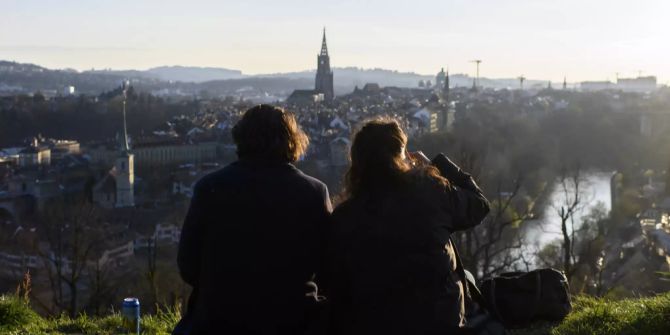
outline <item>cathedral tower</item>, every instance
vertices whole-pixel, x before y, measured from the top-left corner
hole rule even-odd
[[[326,101],[331,101],[334,97],[333,73],[330,67],[330,62],[327,48],[325,27],[324,27],[321,51],[317,57],[317,69],[315,81],[315,92],[323,94]]]

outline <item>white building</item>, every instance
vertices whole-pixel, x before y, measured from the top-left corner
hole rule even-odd
[[[655,91],[657,88],[657,78],[654,76],[646,76],[648,77],[626,78],[619,78],[617,81],[617,88],[624,91],[633,92],[638,92],[642,93]]]

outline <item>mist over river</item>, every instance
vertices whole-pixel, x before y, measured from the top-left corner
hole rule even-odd
[[[561,221],[557,211],[561,204],[566,204],[566,195],[560,181],[556,180],[550,189],[550,193],[542,204],[543,208],[538,210],[539,217],[524,223],[526,227],[526,241],[531,244],[533,250],[540,250],[547,245],[557,240],[562,239],[561,228]],[[583,217],[588,215],[593,208],[602,204],[608,215],[611,209],[611,186],[610,182],[613,172],[592,172],[584,174],[579,184],[581,201],[578,209],[573,217],[575,229],[579,229],[583,221]],[[568,192],[571,200],[574,196],[574,185],[568,182]]]

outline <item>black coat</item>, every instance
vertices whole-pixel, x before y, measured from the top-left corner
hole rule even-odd
[[[452,333],[464,324],[464,290],[456,270],[454,247],[448,240],[452,232],[473,227],[481,222],[489,210],[488,202],[471,177],[463,172],[442,154],[432,162],[451,183],[446,187],[434,178],[416,171],[409,172],[410,185],[388,189],[375,194],[361,195],[345,201],[334,210],[327,274],[328,292],[332,312],[331,319],[332,333],[345,335],[372,334],[443,334]]]
[[[194,288],[185,318],[179,327],[192,328],[192,334],[219,334],[224,333],[247,334],[295,334],[305,321],[305,284],[315,273],[323,255],[325,231],[331,206],[327,188],[323,183],[305,174],[290,164],[273,164],[258,161],[240,160],[206,176],[196,184],[192,201],[183,226],[178,255],[178,264],[182,279]]]

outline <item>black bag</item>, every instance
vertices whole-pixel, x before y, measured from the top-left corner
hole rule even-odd
[[[554,269],[540,269],[529,272],[516,272],[504,273],[499,276],[484,280],[480,286],[481,292],[489,311],[508,328],[523,328],[538,320],[553,321],[559,321],[565,318],[572,309],[567,278],[562,272]]]
[[[460,278],[463,286],[465,297],[465,301],[466,325],[453,333],[459,334],[478,335],[507,335],[508,333],[503,324],[488,311],[488,305],[477,285],[474,276],[468,271],[464,267],[458,251],[454,244],[450,238],[450,242],[454,247],[454,252],[457,266],[456,271]]]

